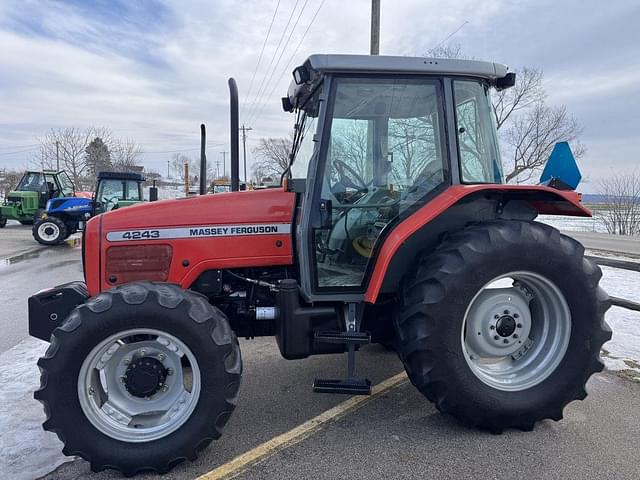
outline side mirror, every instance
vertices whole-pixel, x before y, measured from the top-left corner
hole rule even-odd
[[[495,86],[497,90],[502,90],[513,87],[515,85],[516,77],[516,72],[509,72],[504,77],[496,79]]]
[[[304,66],[299,66],[294,69],[293,74],[294,81],[298,85],[302,85],[310,80],[310,74],[308,69]]]

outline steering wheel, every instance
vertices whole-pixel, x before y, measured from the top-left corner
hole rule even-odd
[[[338,159],[334,159],[333,164],[339,176],[338,182],[346,187],[350,187],[360,191],[365,191],[368,189],[368,185],[354,169],[343,161]]]
[[[118,196],[114,196],[110,198],[103,198],[103,202],[104,208],[105,211],[109,211],[117,207],[119,198]],[[110,210],[108,207],[109,204],[113,204],[113,206]]]

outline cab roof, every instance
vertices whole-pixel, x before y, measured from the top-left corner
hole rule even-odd
[[[331,73],[379,73],[449,75],[476,77],[487,80],[493,86],[501,87],[497,81],[511,75],[507,66],[503,64],[485,61],[420,57],[364,55],[326,54],[315,54],[308,57],[302,65],[295,70],[304,69],[308,80],[301,84],[297,83],[294,78],[290,85],[288,92],[288,97],[291,106],[295,107],[299,104],[296,100],[309,94],[324,74]]]

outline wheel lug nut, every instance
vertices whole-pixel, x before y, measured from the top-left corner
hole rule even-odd
[[[507,344],[509,342],[508,339],[505,338],[503,341],[503,343]]]
[[[120,383],[125,383],[125,379],[126,380],[124,376],[123,376],[119,378]]]
[[[513,316],[515,318],[519,318],[519,314],[518,313],[514,313]]]
[[[93,387],[89,387],[88,392],[88,393],[90,396],[94,395],[95,391]]]
[[[128,359],[124,359],[123,363],[125,364],[123,365],[128,365],[130,364],[130,360]]]
[[[495,316],[494,314],[494,319],[499,319],[500,317],[497,313]]]
[[[169,368],[167,371],[167,375],[173,375],[174,372],[173,369]]]
[[[494,330],[495,328],[495,326],[494,325],[490,325],[490,330]]]
[[[167,357],[163,354],[161,352],[158,356],[158,358],[161,362],[162,361]]]
[[[518,334],[513,334],[513,338],[516,339],[519,337]]]
[[[162,387],[162,391],[165,392],[169,391],[168,390],[168,386],[166,385],[165,385]]]
[[[140,351],[140,355],[143,356],[147,355],[146,354],[146,349],[145,351],[144,349]]]
[[[497,335],[495,335],[494,338],[494,340],[499,340],[499,336]]]
[[[509,313],[509,310],[506,310],[505,308],[504,313],[506,315],[510,314]]]
[[[523,325],[520,323],[518,323],[517,326],[517,328],[522,328]]]

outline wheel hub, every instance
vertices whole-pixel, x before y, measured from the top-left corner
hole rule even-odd
[[[163,387],[167,376],[167,371],[161,362],[155,358],[147,356],[137,359],[130,364],[123,377],[126,390],[132,395],[140,398],[151,397]]]
[[[505,314],[499,318],[496,324],[496,332],[502,337],[507,337],[512,336],[516,329],[516,321],[511,315]]]

